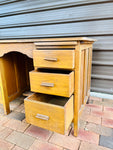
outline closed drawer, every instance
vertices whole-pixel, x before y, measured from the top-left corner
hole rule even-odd
[[[31,71],[30,74],[30,81],[31,91],[33,92],[37,92],[47,94],[62,96],[66,97],[70,97],[72,94],[74,90],[74,72],[72,71],[61,71],[45,69],[41,69],[40,71]]]
[[[43,94],[33,94],[33,95],[26,98],[24,102],[25,103],[25,107],[26,121],[31,124],[56,132],[63,134],[65,134],[65,131],[67,131],[72,121],[73,117],[73,95],[69,98],[54,96],[47,95]]]
[[[33,53],[33,57],[34,65],[37,69],[38,67],[51,68],[56,68],[69,69],[73,69],[75,65],[75,61],[74,63],[75,57],[74,50],[34,50]]]

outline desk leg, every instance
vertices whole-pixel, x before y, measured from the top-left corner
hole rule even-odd
[[[5,94],[4,87],[3,86],[5,85],[1,85],[1,90],[2,98],[2,102],[4,109],[4,114],[6,114],[6,115],[10,113],[10,110],[9,103],[8,99]]]
[[[75,82],[74,97],[74,136],[77,136],[78,132],[79,117],[79,110],[81,99],[81,53],[79,45],[79,43],[77,47],[76,46],[75,55]]]
[[[6,85],[4,74],[4,69],[3,65],[2,58],[0,58],[0,84],[2,99],[2,103],[4,108],[4,112],[6,115],[10,113],[10,109],[9,104],[8,95]]]

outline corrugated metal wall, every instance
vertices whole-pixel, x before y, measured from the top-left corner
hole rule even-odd
[[[92,80],[92,90],[95,91],[109,93],[113,94],[113,0],[55,0],[0,0],[0,39],[4,39],[27,38],[49,37],[64,36],[88,36],[94,38],[98,40],[94,45],[93,61]]]

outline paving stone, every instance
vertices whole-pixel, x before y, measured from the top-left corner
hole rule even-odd
[[[0,132],[6,128],[4,126],[0,126]]]
[[[24,132],[28,127],[30,125],[24,122],[22,122],[18,120],[11,119],[3,126],[5,126],[14,130],[16,130],[20,132]]]
[[[104,112],[103,112],[99,110],[95,111],[97,110],[91,110],[91,115],[98,117],[96,116],[101,117],[105,116],[104,115]]]
[[[113,129],[109,128],[99,125],[91,123],[88,123],[86,126],[85,130],[87,131],[91,131],[101,135],[109,136],[113,136]]]
[[[12,112],[6,116],[9,117],[7,118],[14,119],[22,121],[24,118],[25,120],[25,114],[20,112],[12,111],[14,112]]]
[[[26,150],[20,147],[16,146],[11,150]]]
[[[24,104],[21,104],[21,105],[17,107],[14,111],[21,112],[25,111],[24,110]]]
[[[24,108],[21,112],[25,114],[25,110]]]
[[[62,150],[64,149],[60,147],[52,144],[50,143],[45,142],[43,141],[35,140],[35,141],[32,146],[31,146],[29,150]]]
[[[0,139],[0,150],[11,150],[14,146],[14,144],[8,142],[3,140],[4,139]]]
[[[93,143],[97,145],[98,145],[99,141],[99,135],[93,132],[87,131],[80,129],[78,134],[77,139],[88,142]],[[70,136],[74,136],[74,130],[72,130]]]
[[[103,106],[91,104],[86,104],[86,107],[91,108],[93,110],[102,110]]]
[[[3,108],[3,104],[0,104],[0,109]]]
[[[5,139],[7,136],[11,134],[13,130],[12,130],[8,128],[3,129],[5,130],[0,131],[0,137],[1,139]]]
[[[3,126],[10,128],[14,130],[18,130],[17,129],[19,126],[21,122],[18,120],[11,119]]]
[[[89,99],[95,101],[102,101],[102,98],[90,96]]]
[[[56,133],[54,133],[50,139],[49,142],[60,146],[67,149],[72,150],[78,150],[78,148],[80,144],[80,139],[79,141],[76,137],[72,136],[67,136]]]
[[[113,113],[113,107],[104,107],[104,111],[111,112]]]
[[[82,141],[84,142],[81,142],[81,144],[79,150],[111,150],[111,149],[100,146],[90,143],[86,142]]]
[[[113,137],[113,129],[111,128],[106,127],[102,126],[101,127],[101,135],[108,136],[109,136]]]
[[[0,116],[0,125],[2,126],[9,121],[9,118],[8,118],[4,116]]]
[[[80,119],[83,120],[88,121],[86,122],[91,122],[97,124],[101,124],[101,117],[94,116],[89,114],[82,114]]]
[[[0,114],[0,118],[5,116],[6,115]]]
[[[51,131],[38,127],[32,125],[24,132],[27,134],[31,136],[45,140],[48,140],[50,137],[52,133]]]
[[[84,129],[86,127],[87,123],[86,121],[80,119],[79,122],[79,129]]]
[[[105,99],[102,100],[104,106],[111,107],[113,107],[113,100]]]
[[[10,110],[14,110],[16,108],[24,102],[24,101],[25,100],[20,97],[19,97],[14,100],[10,102]]]
[[[83,114],[90,114],[91,110],[89,107],[85,107],[83,111]]]
[[[22,148],[27,149],[32,145],[35,139],[32,137],[19,132],[14,131],[5,139],[8,141],[12,143],[17,145],[18,146]]]
[[[104,110],[102,118],[113,119],[113,112],[105,111]]]
[[[113,128],[113,120],[111,119],[102,118],[102,125],[110,128]]]
[[[16,121],[14,116],[18,118],[17,114],[25,112],[24,107],[23,101],[24,97],[21,97],[20,100],[16,98],[15,105],[13,108],[16,115],[12,114],[14,115],[12,115],[14,119],[10,119],[10,116],[6,117],[2,112],[0,115],[0,140],[5,139],[11,142],[11,143],[8,142],[3,140],[3,145],[5,145],[4,142],[5,142],[12,145],[12,148],[8,148],[8,150],[13,149],[11,150],[23,150],[27,149],[34,150],[41,150],[45,149],[50,150],[58,150],[56,149],[63,150],[92,150],[111,150],[111,148],[109,148],[97,145],[99,140],[99,135],[109,138],[113,141],[113,118],[112,120],[113,114],[113,110],[112,105],[113,101],[104,99],[105,100],[92,99],[94,100],[89,100],[89,104],[87,104],[82,114],[81,118],[79,122],[79,129],[80,129],[78,137],[74,137],[73,134],[73,130],[72,130],[70,135],[68,136],[55,133],[52,135],[53,132],[37,127],[27,124],[25,118],[21,121],[20,122],[21,119],[17,119]],[[24,145],[30,145],[29,148],[25,148],[27,147]],[[0,104],[0,109],[3,108],[2,104],[1,106]],[[19,132],[24,132],[25,130],[25,134],[21,133]],[[102,127],[101,124],[101,117],[102,119]],[[4,149],[0,149],[1,150],[5,150],[6,146]],[[32,140],[28,139],[32,137]],[[46,142],[49,140],[50,143]],[[20,138],[22,140],[19,142]],[[13,143],[17,145],[10,144]],[[106,140],[108,142],[109,140],[110,139]],[[22,101],[21,103],[18,101]],[[108,104],[106,103],[110,103],[110,105]],[[16,131],[12,131],[12,129],[14,130]],[[25,144],[24,143],[23,141],[25,141]],[[37,138],[36,140],[34,139]]]
[[[101,125],[96,124],[92,123],[88,123],[86,126],[85,130],[87,131],[91,131],[97,133],[97,134],[101,134]]]
[[[103,102],[101,101],[95,101],[94,99],[93,104],[95,105],[99,105],[103,106]]]
[[[2,104],[0,104],[0,114],[4,115],[4,109]]]
[[[111,107],[104,107],[104,111],[103,109],[104,114],[103,118],[112,119],[113,119],[113,108]]]
[[[26,120],[26,118],[22,120],[22,122],[27,123]]]
[[[101,135],[100,138],[100,140],[99,145],[112,149],[113,149],[113,137],[105,136]]]
[[[91,100],[89,99],[86,104],[93,104],[93,100]]]
[[[113,103],[113,99],[102,98],[104,99],[101,100],[104,102],[109,102]]]

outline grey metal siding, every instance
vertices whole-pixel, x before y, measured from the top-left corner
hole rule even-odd
[[[8,27],[12,27],[17,26],[15,27],[30,25],[34,25],[56,23],[60,23],[72,21],[81,21],[85,20],[98,19],[103,18],[104,20],[106,16],[108,18],[112,18],[113,16],[113,5],[111,5],[108,3],[105,3],[101,4],[89,5],[74,7],[70,7],[58,9],[42,11],[38,12],[39,13],[35,12],[23,14],[14,15],[5,17],[6,18],[2,17],[0,19],[0,28]],[[2,16],[4,13],[1,11],[0,15]],[[98,13],[99,11],[99,15]]]
[[[94,38],[98,40],[98,41],[94,43],[92,75],[92,91],[102,92],[107,93],[113,94],[113,0],[73,0],[31,0],[11,0],[3,1],[5,0],[0,0],[0,39],[11,39],[28,38],[49,37],[82,36],[86,36]]]

